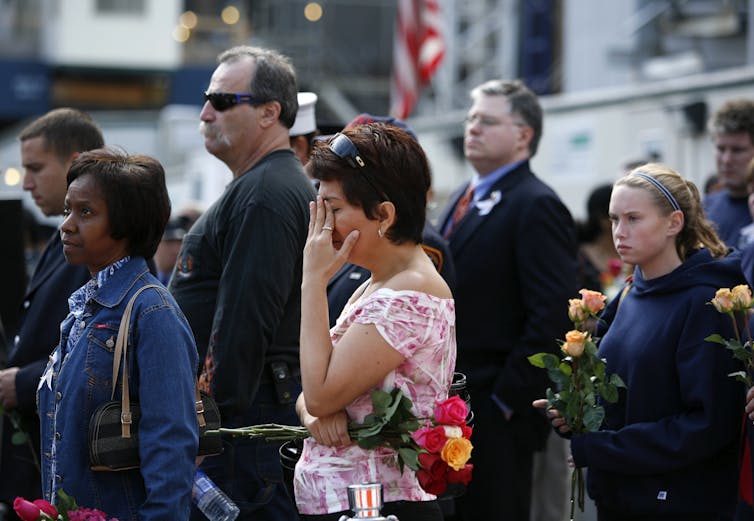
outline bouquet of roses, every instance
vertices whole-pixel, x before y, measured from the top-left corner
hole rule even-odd
[[[752,385],[751,373],[754,368],[754,355],[752,351],[752,337],[748,319],[749,311],[752,307],[753,302],[751,290],[748,285],[739,285],[733,288],[719,288],[714,297],[709,303],[713,305],[718,312],[729,315],[732,321],[736,338],[732,339],[724,339],[720,334],[714,334],[705,338],[706,341],[718,343],[731,350],[735,358],[745,363],[745,370],[734,372],[730,376],[745,384],[748,390]],[[742,343],[741,322],[746,333],[746,340]]]
[[[569,317],[575,328],[568,332],[561,344],[562,358],[550,353],[538,353],[527,358],[533,366],[547,369],[549,378],[559,388],[557,392],[548,387],[546,394],[549,408],[558,409],[570,430],[575,434],[597,431],[601,427],[605,414],[604,408],[600,405],[598,398],[614,404],[618,399],[618,388],[626,388],[618,374],[606,375],[606,362],[598,356],[598,340],[592,336],[592,331],[599,319],[597,315],[604,308],[606,297],[599,292],[583,289],[580,292],[582,299],[569,299]],[[584,508],[584,481],[581,469],[577,468],[572,472],[571,489],[571,520],[574,515],[574,505],[577,503],[582,513]]]
[[[106,514],[98,510],[79,507],[73,497],[69,496],[62,489],[58,491],[58,503],[57,507],[42,499],[37,499],[31,502],[21,497],[16,497],[13,504],[14,510],[19,518],[23,521],[118,521],[117,518],[108,518]]]
[[[461,483],[465,485],[470,481],[473,465],[468,462],[473,447],[470,441],[472,430],[466,423],[468,412],[467,404],[457,395],[436,403],[433,418],[418,418],[411,411],[413,402],[397,388],[389,392],[378,390],[372,391],[373,412],[367,415],[362,423],[349,422],[348,435],[363,449],[370,450],[379,447],[387,447],[396,450],[398,466],[403,471],[405,466],[415,471],[421,487],[430,494],[440,495],[446,490],[448,483]],[[306,427],[274,424],[263,424],[248,427],[219,429],[219,433],[278,441],[284,441],[309,438],[310,434]]]

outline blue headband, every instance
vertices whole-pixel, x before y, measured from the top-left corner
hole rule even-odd
[[[655,186],[665,197],[674,209],[674,210],[679,211],[681,210],[679,205],[674,197],[670,191],[659,181],[653,177],[644,173],[640,172],[633,172],[632,175],[640,177],[647,180]]]

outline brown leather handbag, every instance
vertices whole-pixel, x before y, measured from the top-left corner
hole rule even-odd
[[[128,382],[127,360],[128,332],[133,305],[138,295],[147,288],[162,288],[156,285],[148,285],[139,289],[132,297],[126,307],[118,330],[113,361],[113,371],[111,400],[99,406],[92,415],[89,426],[89,449],[90,469],[96,471],[118,471],[138,468],[140,465],[138,428],[140,416],[139,405],[130,401]],[[221,425],[219,410],[213,398],[207,394],[199,391],[195,384],[197,420],[199,427],[199,442],[198,455],[202,457],[222,453],[222,441],[218,432],[207,434],[207,431],[216,431]],[[121,400],[115,400],[118,372],[122,363]]]

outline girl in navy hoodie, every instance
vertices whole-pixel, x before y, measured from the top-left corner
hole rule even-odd
[[[697,187],[663,164],[648,164],[639,167],[615,183],[610,202],[610,216],[615,247],[624,262],[636,265],[630,289],[611,303],[602,315],[599,355],[607,359],[607,373],[617,373],[628,386],[616,404],[605,404],[606,415],[602,430],[571,437],[572,464],[588,468],[588,492],[597,505],[599,521],[721,520],[732,518],[736,506],[738,467],[744,389],[727,374],[740,369],[725,348],[703,340],[714,332],[729,338],[734,335],[729,318],[708,305],[718,288],[745,284],[738,255],[730,255],[704,216]],[[568,430],[557,410],[548,410],[553,425],[563,432]],[[546,407],[546,400],[537,400],[535,406]]]

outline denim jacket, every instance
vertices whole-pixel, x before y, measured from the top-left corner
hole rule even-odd
[[[160,283],[150,274],[144,258],[134,257],[109,277],[86,304],[80,327],[84,332],[70,351],[65,348],[75,319],[71,313],[61,324],[61,338],[39,383],[37,398],[40,418],[42,483],[44,498],[54,503],[59,489],[74,497],[80,506],[99,509],[120,520],[188,520],[198,441],[198,430],[194,399],[194,386],[198,357],[192,333],[182,312],[166,289],[148,289],[139,295],[135,303],[128,332],[129,389],[132,402],[139,402],[141,417],[138,427],[141,465],[139,469],[115,472],[95,472],[90,470],[88,448],[88,430],[90,418],[97,407],[111,398],[113,357],[118,328],[128,300],[141,286]],[[120,399],[120,377],[114,398]]]

